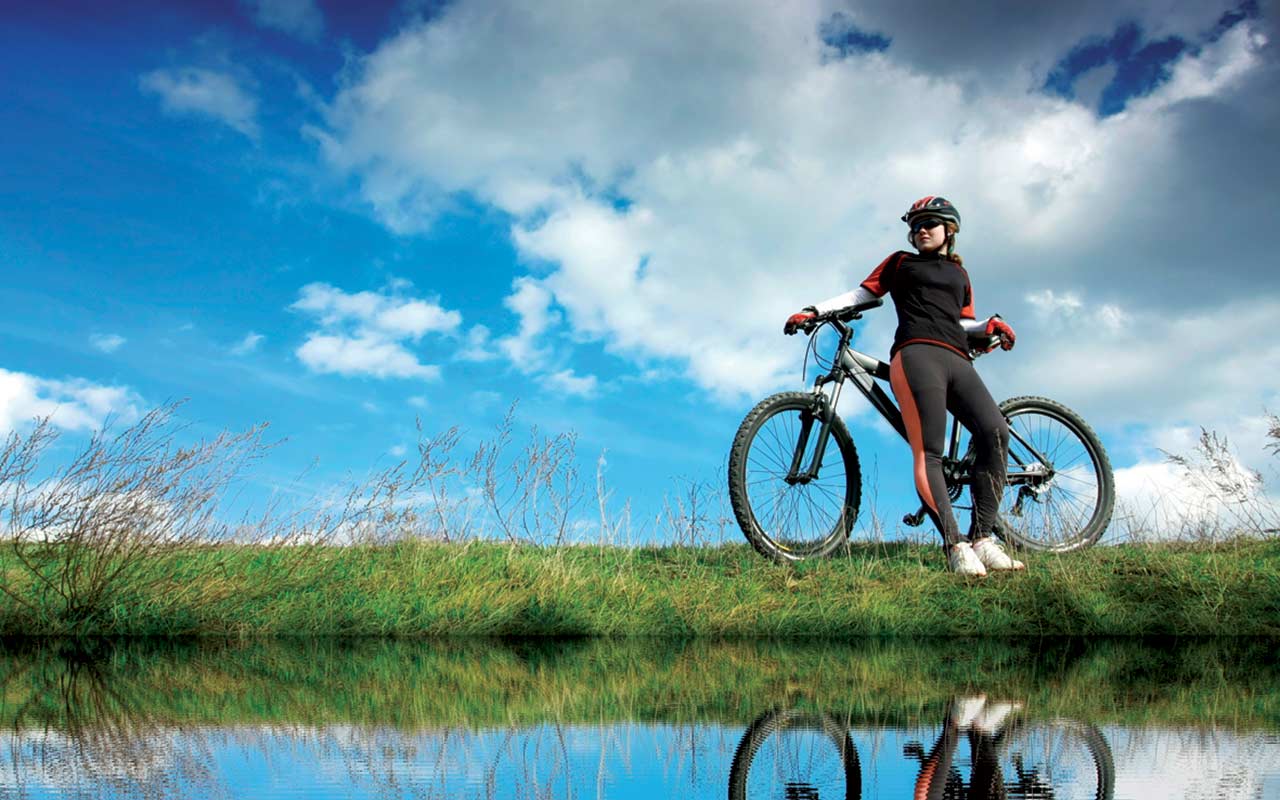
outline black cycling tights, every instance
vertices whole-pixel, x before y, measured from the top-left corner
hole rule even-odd
[[[993,533],[1000,499],[1006,480],[1006,457],[1009,435],[1005,419],[969,360],[948,348],[925,343],[914,343],[902,347],[893,357],[890,370],[891,386],[900,406],[913,454],[915,485],[926,510],[948,546],[963,540],[952,512],[941,468],[941,459],[947,436],[946,412],[950,411],[970,431],[976,450],[971,491],[975,503],[969,534],[971,540]]]

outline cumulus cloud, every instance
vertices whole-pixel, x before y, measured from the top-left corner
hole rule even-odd
[[[158,96],[165,111],[177,115],[192,115],[208,117],[224,123],[249,138],[256,140],[259,135],[259,127],[256,120],[258,100],[230,74],[203,68],[187,67],[155,70],[142,75],[139,82],[141,90]]]
[[[1147,35],[1201,36],[1227,8],[1170,11],[1096,4],[1083,14],[1037,8],[1014,18],[1036,34],[1028,43],[1000,28],[1006,69],[986,83],[915,58],[918,25],[887,5],[849,12],[858,29],[882,32],[892,46],[833,60],[816,33],[832,11],[828,3],[665,9],[592,7],[558,15],[513,3],[500,10],[463,1],[389,39],[363,60],[330,106],[326,130],[315,132],[331,165],[358,177],[364,198],[388,227],[401,232],[424,230],[454,193],[467,192],[513,215],[512,239],[537,270],[516,280],[508,304],[519,316],[519,330],[496,341],[506,355],[537,359],[558,313],[571,330],[639,363],[663,359],[682,365],[689,378],[732,397],[787,382],[796,371],[794,347],[777,335],[778,320],[800,305],[848,288],[902,240],[894,220],[911,198],[947,187],[966,215],[963,252],[974,263],[977,298],[995,310],[1019,299],[1049,270],[1114,287],[1100,318],[1120,330],[1135,299],[1187,303],[1186,290],[1205,281],[1202,248],[1226,241],[1221,209],[1208,218],[1187,218],[1180,186],[1183,165],[1204,150],[1222,148],[1195,131],[1196,122],[1229,110],[1254,116],[1232,132],[1246,153],[1263,153],[1272,117],[1248,106],[1264,75],[1265,36],[1248,20],[1188,51],[1169,70],[1170,78],[1106,120],[1087,105],[1036,91],[1049,68],[1083,36],[1108,34],[1127,17],[1140,20]],[[1242,189],[1219,179],[1197,189],[1224,210]],[[1236,275],[1197,299],[1223,302]],[[1156,268],[1163,272],[1157,293],[1143,284]],[[1135,252],[1135,235],[1165,239]],[[966,11],[964,26],[991,24]],[[1183,254],[1187,236],[1202,244]]]
[[[352,294],[324,283],[308,284],[301,289],[299,299],[289,307],[313,317],[319,326],[296,351],[301,361],[314,371],[352,376],[364,374],[380,378],[418,378],[435,381],[440,375],[440,367],[422,363],[407,345],[418,342],[427,334],[451,334],[461,325],[461,314],[445,309],[436,301],[405,296],[406,282],[399,281],[382,292],[365,291]]]
[[[97,384],[83,379],[55,380],[0,368],[0,432],[9,432],[38,418],[49,417],[54,425],[65,430],[91,430],[101,427],[106,418],[113,417],[127,422],[138,418],[140,399],[126,387]]]
[[[96,349],[104,353],[111,353],[117,350],[126,342],[125,338],[117,334],[94,334],[90,336],[90,344]]]
[[[802,306],[853,287],[889,251],[906,245],[898,215],[917,196],[941,193],[958,203],[965,218],[960,241],[980,314],[1000,312],[1019,330],[1019,347],[980,364],[997,393],[1055,396],[1109,431],[1194,425],[1232,429],[1280,397],[1280,351],[1271,332],[1280,313],[1280,278],[1268,239],[1255,234],[1280,225],[1280,209],[1257,203],[1243,216],[1240,199],[1271,196],[1280,174],[1273,143],[1280,126],[1271,20],[1250,13],[1225,16],[1234,6],[1139,0],[1053,4],[936,5],[922,27],[920,10],[885,1],[849,7],[823,0],[776,4],[707,3],[681,6],[479,3],[462,1],[397,33],[352,66],[314,136],[331,167],[354,177],[372,213],[394,232],[425,232],[459,194],[505,211],[525,274],[517,274],[505,303],[518,319],[514,330],[492,337],[493,349],[560,390],[600,391],[593,379],[573,373],[557,341],[593,341],[642,372],[673,371],[733,403],[796,382],[801,344],[778,335],[782,318]],[[1105,117],[1097,112],[1104,91],[1113,101],[1120,69],[1112,62],[1075,77],[1073,98],[1046,91],[1047,76],[1082,42],[1111,38],[1126,25],[1145,43],[1173,38],[1185,45]],[[1172,482],[1149,433],[1124,441],[1122,491],[1138,499],[1140,484]],[[861,350],[886,351],[894,320],[888,308],[869,315],[858,335]],[[836,13],[875,46],[833,49],[820,34]],[[1263,456],[1248,451],[1241,466],[1255,469]],[[948,48],[936,48],[937,29],[949,30]]]
[[[254,19],[259,25],[286,33],[308,41],[315,41],[320,37],[324,26],[324,18],[314,0],[244,0],[245,5],[251,10]]]

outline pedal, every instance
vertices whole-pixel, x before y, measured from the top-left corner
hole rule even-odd
[[[923,523],[925,516],[925,512],[922,507],[921,511],[905,515],[902,520],[905,525],[912,527],[918,527]]]

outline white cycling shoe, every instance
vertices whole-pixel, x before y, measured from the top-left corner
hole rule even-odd
[[[965,576],[978,577],[983,577],[987,576],[987,570],[969,542],[962,541],[947,548],[948,558],[948,565],[951,572]]]
[[[1007,555],[999,543],[991,535],[977,539],[971,546],[973,552],[986,570],[997,571],[1009,571],[1024,570],[1027,566],[1022,562],[1014,559]]]

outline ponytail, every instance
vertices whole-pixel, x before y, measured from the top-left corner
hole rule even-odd
[[[961,256],[955,252],[955,238],[958,231],[958,227],[954,222],[946,221],[945,226],[947,233],[947,237],[945,258],[963,268],[963,260]]]

